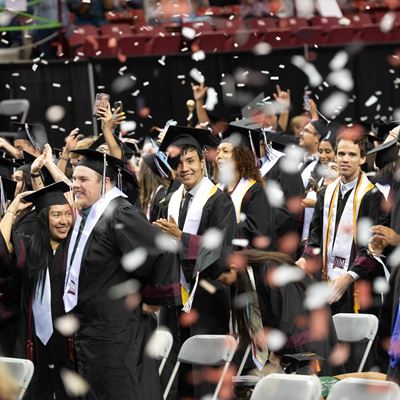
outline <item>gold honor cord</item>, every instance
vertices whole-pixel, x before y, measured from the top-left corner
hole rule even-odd
[[[0,12],[9,12],[17,16],[28,18],[28,20],[40,22],[40,24],[32,24],[20,26],[6,26],[8,27],[0,26],[0,32],[24,31],[28,30],[47,29],[54,29],[61,28],[63,25],[58,21],[53,20],[43,17],[33,15],[25,12],[19,11],[15,11],[6,8],[0,7]],[[41,3],[42,0],[33,0],[27,3],[27,7]]]

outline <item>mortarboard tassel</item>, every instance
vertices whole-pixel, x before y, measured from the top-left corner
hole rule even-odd
[[[2,214],[3,216],[6,212],[6,201],[4,189],[2,177],[0,177],[0,199]]]
[[[117,184],[118,189],[122,191],[122,177],[121,170],[122,169],[118,168]]]
[[[258,159],[255,149],[251,134],[250,130],[248,133],[249,137],[249,139],[252,151],[254,155],[255,159],[255,165],[258,166]]]
[[[29,139],[29,140],[32,144],[36,150],[39,150],[39,147],[36,142],[34,138],[29,131],[29,127],[27,123],[25,123],[24,126],[26,133]]]
[[[106,153],[104,153],[103,162],[103,166],[102,183],[102,188],[101,192],[103,198],[104,197],[106,192],[106,170],[107,166]]]

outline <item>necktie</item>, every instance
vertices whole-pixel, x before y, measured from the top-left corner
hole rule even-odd
[[[183,204],[180,211],[178,221],[178,226],[181,231],[183,230],[184,225],[187,215],[189,204],[192,197],[192,195],[188,192],[187,192],[184,199]]]
[[[41,341],[45,346],[53,333],[53,326],[51,306],[51,289],[49,271],[47,267],[44,283],[44,287],[38,284],[36,288],[35,295],[32,306],[32,312],[33,312],[36,335]]]
[[[397,367],[400,363],[400,303],[397,309],[397,313],[396,318],[392,332],[390,343],[389,351],[388,352],[390,359],[390,366],[393,368]]]
[[[67,275],[65,288],[66,292],[65,292],[63,297],[65,309],[66,312],[68,312],[76,306],[77,302],[77,295],[76,291],[77,283],[79,276],[75,276],[71,272],[71,268],[79,243],[90,209],[87,209],[82,212],[82,219],[79,228],[77,236],[71,256],[70,264],[66,267],[68,272]]]

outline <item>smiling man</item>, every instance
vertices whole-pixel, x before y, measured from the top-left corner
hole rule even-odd
[[[357,223],[362,218],[368,218],[371,225],[376,224],[379,219],[382,197],[380,193],[361,170],[361,166],[365,163],[366,151],[366,144],[364,139],[356,139],[354,131],[343,131],[338,139],[336,149],[336,159],[339,169],[339,178],[329,185],[319,194],[310,228],[310,234],[302,257],[297,261],[298,265],[311,272],[316,272],[311,266],[317,254],[322,254],[322,279],[330,281],[333,290],[330,299],[332,306],[332,313],[358,311],[358,302],[353,290],[353,282],[360,278],[371,281],[378,275],[383,273],[376,262],[367,256],[365,247],[366,243],[357,243]]]
[[[89,399],[119,400],[146,399],[161,399],[161,388],[155,360],[146,361],[142,349],[156,325],[155,320],[147,313],[149,309],[144,303],[155,306],[179,304],[179,269],[175,255],[157,248],[155,241],[160,232],[148,222],[138,209],[130,204],[126,195],[115,186],[118,179],[118,171],[125,167],[122,161],[93,150],[76,150],[85,156],[78,164],[73,173],[73,188],[76,198],[76,205],[80,212],[74,227],[68,250],[64,296],[65,312],[72,312],[79,318],[80,328],[75,337],[79,373],[88,381],[92,390]],[[138,249],[141,255],[126,257],[123,268],[121,257]],[[121,283],[123,293],[114,296]],[[144,257],[142,262],[136,265],[136,258]],[[132,301],[137,304],[130,307]]]
[[[228,291],[217,279],[226,269],[226,258],[232,247],[232,241],[236,233],[236,218],[234,206],[229,196],[223,192],[206,176],[206,162],[203,156],[203,147],[207,145],[215,145],[209,131],[170,126],[160,147],[160,151],[167,151],[172,165],[181,184],[170,200],[168,208],[168,214],[154,223],[168,234],[180,240],[181,246],[179,257],[181,269],[181,293],[184,306],[183,310],[187,312],[192,309],[191,315],[197,315],[188,326],[178,326],[182,311],[182,306],[170,310],[162,316],[168,323],[169,328],[176,333],[175,350],[179,350],[179,342],[183,343],[188,337],[198,334],[227,334],[229,330],[230,304]],[[223,236],[221,242],[214,251],[216,255],[212,262],[205,261],[199,266],[197,261],[202,251],[202,243],[203,235],[211,228],[216,228]],[[180,373],[179,392],[180,397],[194,397],[190,387],[185,380],[187,369],[183,367]],[[215,288],[215,293],[211,293],[201,285],[197,286],[197,282],[206,280]],[[196,392],[195,398],[201,398],[200,393]],[[202,270],[197,276],[198,267]],[[207,393],[200,391],[203,395]]]

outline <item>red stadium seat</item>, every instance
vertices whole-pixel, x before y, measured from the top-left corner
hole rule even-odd
[[[201,32],[200,36],[197,36],[193,43],[192,48],[195,48],[199,50],[203,50],[205,52],[210,52],[221,51],[225,50],[226,46],[229,36],[221,32]]]
[[[351,21],[350,26],[356,28],[360,28],[366,25],[368,25],[372,24],[372,19],[370,14],[366,13],[357,13],[355,14],[349,14],[345,15],[345,18],[347,18]]]
[[[82,25],[80,26],[76,26],[73,31],[71,35],[68,38],[68,43],[71,48],[75,48],[79,46],[83,46],[85,42],[87,36],[97,36],[98,34],[97,29],[95,26],[91,25]]]
[[[214,30],[214,26],[209,22],[207,21],[193,21],[189,22],[184,22],[182,25],[182,27],[188,27],[192,28],[197,32],[209,32]]]
[[[332,27],[327,36],[326,39],[328,44],[342,44],[349,43],[355,41],[359,41],[359,37],[357,35],[357,31],[355,28],[351,27]]]
[[[363,27],[360,31],[360,40],[363,42],[371,43],[375,43],[386,42],[391,40],[391,33],[386,33],[382,32],[379,25],[371,25]]]
[[[340,25],[339,22],[340,19],[335,17],[331,17],[313,16],[315,17],[311,18],[310,23],[312,27],[320,27],[322,28],[324,32],[328,32],[333,26],[337,26]]]
[[[215,18],[214,20],[215,26],[217,31],[222,31],[228,33],[232,33],[232,34],[239,30],[246,29],[247,27],[247,21],[245,21],[240,18],[229,19],[223,18]]]
[[[250,28],[262,32],[264,32],[270,29],[276,28],[277,26],[277,20],[273,18],[268,17],[266,18],[253,18],[249,20],[248,20]]]
[[[296,36],[297,43],[301,45],[320,45],[325,43],[325,35],[323,29],[320,27],[309,27],[307,28],[300,28],[297,33]]]
[[[106,36],[119,37],[132,34],[132,32],[131,25],[127,24],[106,24],[108,25],[103,25],[99,28],[100,32],[100,34]]]
[[[254,30],[239,30],[231,35],[230,39],[227,43],[227,50],[235,50],[239,51],[252,50],[257,43],[261,42],[264,38],[264,34]]]
[[[110,36],[90,36],[86,38],[83,52],[86,57],[115,57],[118,52],[118,47],[117,38]]]
[[[151,42],[153,39],[153,37],[140,34],[135,35],[125,36],[118,39],[119,46],[121,53],[127,56],[134,56],[148,54],[150,53]]]
[[[290,29],[272,29],[265,33],[265,41],[275,48],[286,47],[291,47],[295,45],[296,44],[295,35]]]
[[[168,54],[175,54],[180,53],[181,46],[182,42],[182,36],[178,34],[173,34],[169,33],[162,36],[154,36],[151,43],[150,50],[151,54],[157,54],[161,55]]]
[[[299,28],[305,27],[309,27],[309,23],[307,19],[305,18],[298,17],[294,18],[284,18],[280,19],[278,23],[278,27],[284,29],[289,29],[293,31],[293,32],[297,32]]]

